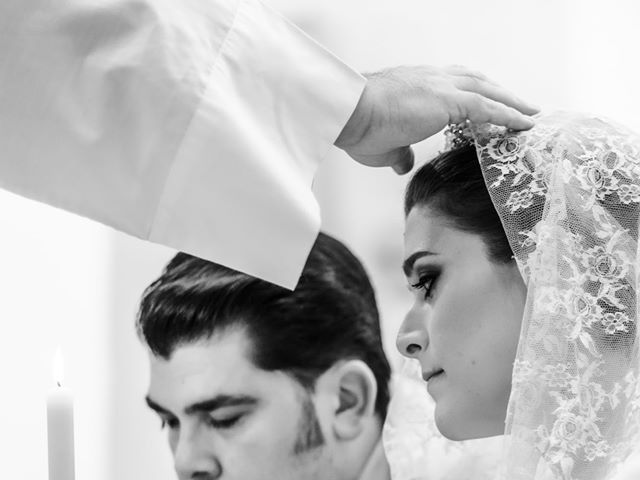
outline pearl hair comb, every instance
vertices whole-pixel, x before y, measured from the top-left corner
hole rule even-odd
[[[468,120],[455,124],[450,124],[444,129],[445,141],[445,149],[446,151],[468,146],[473,145],[473,137],[471,133],[470,122]]]

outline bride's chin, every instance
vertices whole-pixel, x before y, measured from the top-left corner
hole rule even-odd
[[[435,423],[437,428],[442,435],[449,440],[456,441],[461,441],[477,439],[497,436],[503,434],[504,423],[495,425],[483,422],[481,426],[467,420],[463,415],[457,415],[453,412],[442,411],[436,404],[435,413]]]
[[[460,425],[461,422],[456,421],[456,416],[451,414],[453,412],[450,412],[440,404],[436,403],[434,414],[435,423],[437,428],[442,435],[449,440],[460,441],[468,439],[464,434],[464,425]]]
[[[446,438],[453,441],[461,441],[470,439],[467,435],[454,425],[446,418],[442,418],[436,414],[435,419],[436,426],[441,434]]]

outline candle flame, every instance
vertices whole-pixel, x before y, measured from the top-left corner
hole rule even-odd
[[[54,357],[53,366],[53,378],[57,385],[61,386],[64,380],[64,362],[60,346],[58,348]]]

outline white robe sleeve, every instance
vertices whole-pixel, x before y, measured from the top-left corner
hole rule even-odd
[[[0,11],[0,187],[99,221],[135,236],[182,250],[293,289],[319,229],[319,210],[309,186],[316,167],[345,124],[359,100],[365,80],[291,24],[257,0],[1,0]]]

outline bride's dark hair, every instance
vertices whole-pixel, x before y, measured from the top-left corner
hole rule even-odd
[[[406,192],[404,205],[405,217],[416,206],[427,206],[440,215],[454,227],[467,232],[480,235],[484,242],[490,259],[499,263],[510,263],[513,254],[500,220],[487,190],[474,146],[464,146],[444,153],[422,166],[409,181]]]

